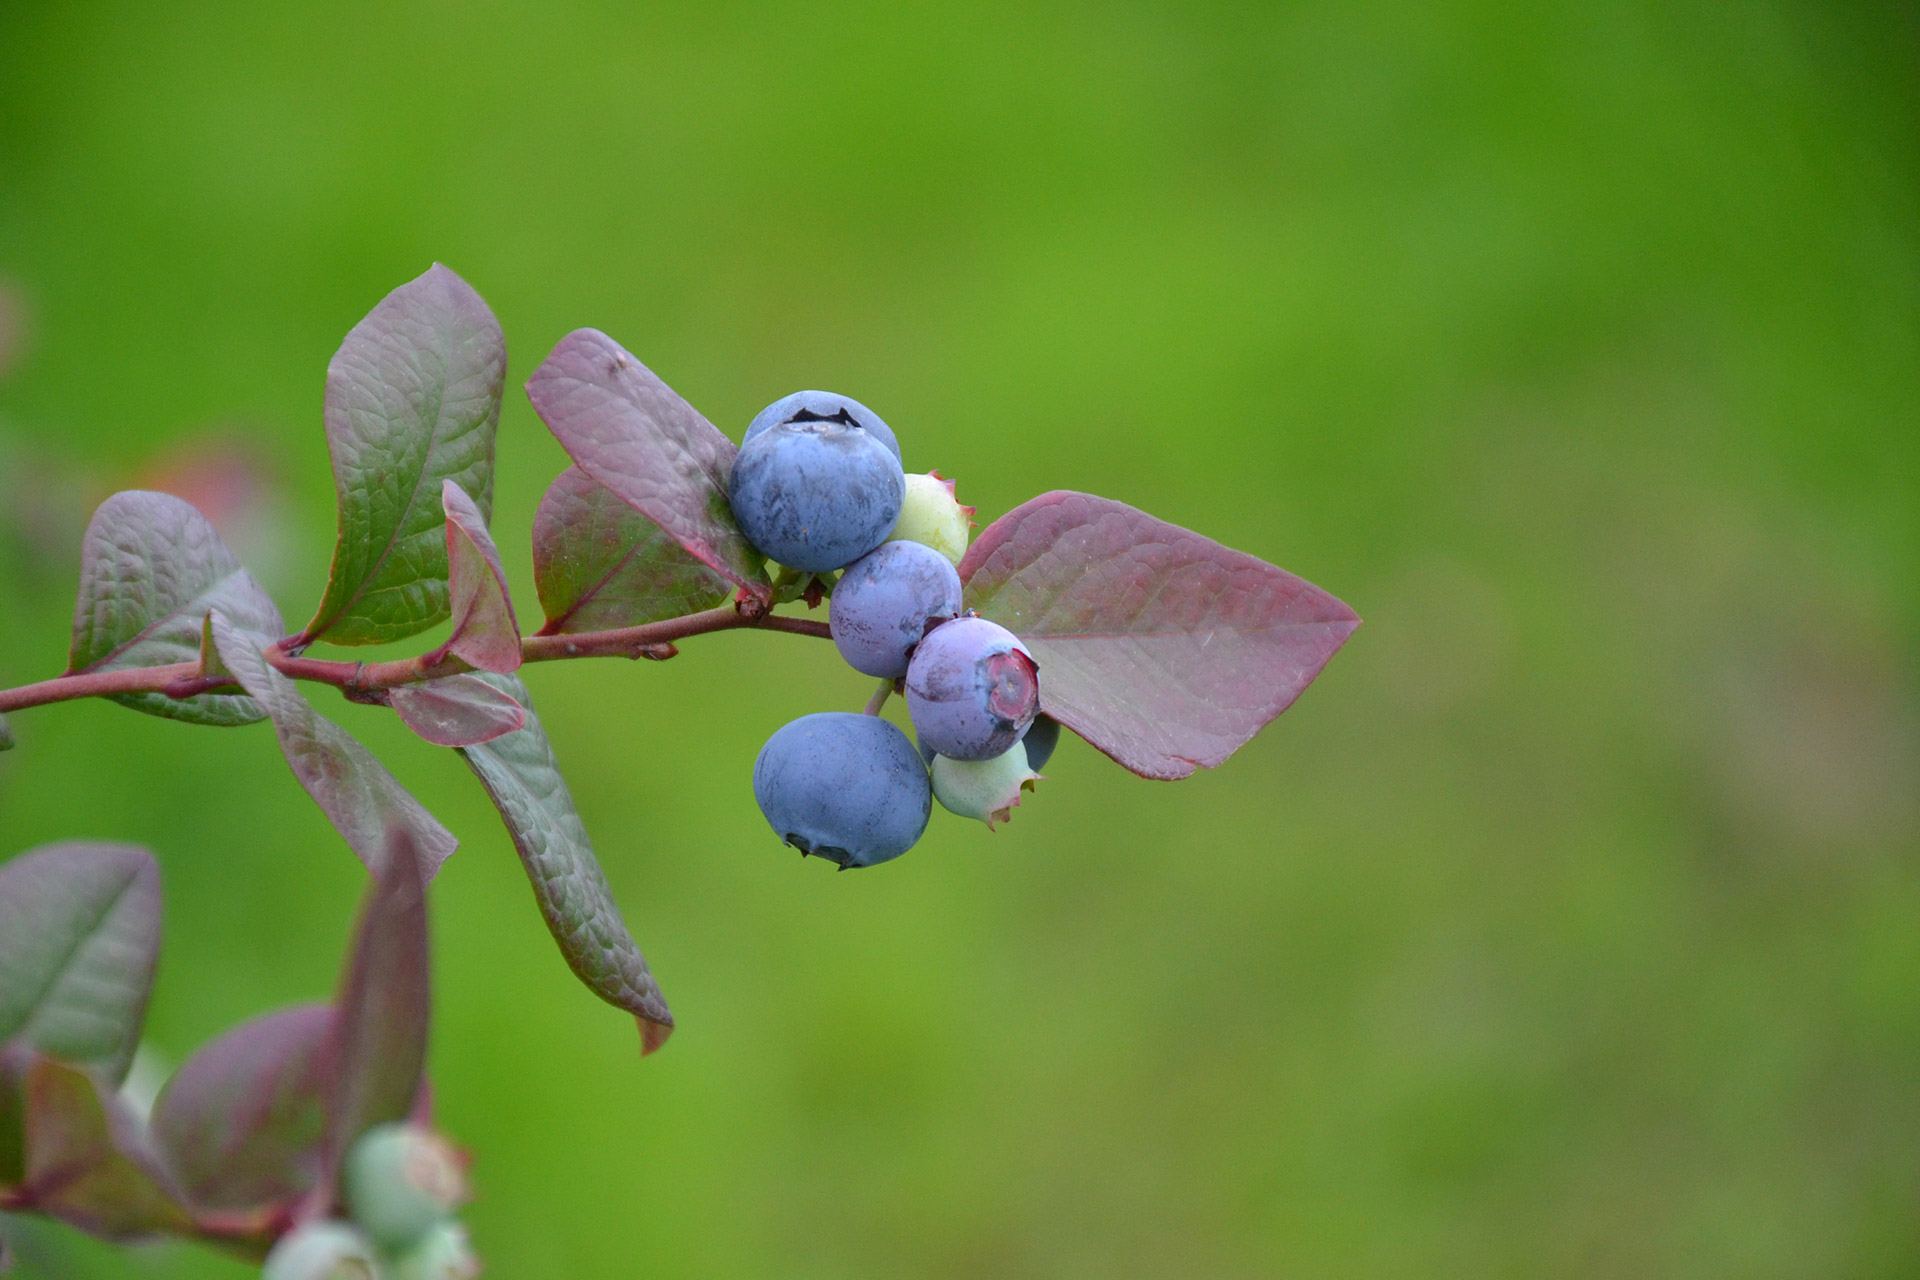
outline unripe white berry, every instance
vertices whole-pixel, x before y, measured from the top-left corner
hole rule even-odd
[[[907,474],[900,516],[887,540],[919,542],[938,551],[958,566],[968,545],[974,507],[961,505],[955,495],[955,483],[933,472],[925,474]]]
[[[481,1274],[481,1265],[471,1249],[465,1227],[457,1221],[448,1220],[436,1225],[411,1248],[391,1261],[385,1274],[385,1280],[471,1280]]]
[[[384,1250],[403,1252],[448,1217],[469,1195],[463,1157],[445,1139],[420,1125],[391,1123],[371,1129],[356,1142],[347,1159],[344,1183],[347,1202],[356,1223]]]
[[[1010,820],[1010,809],[1020,804],[1022,790],[1032,791],[1034,782],[1045,777],[1029,769],[1025,742],[1018,742],[999,756],[980,761],[959,761],[935,754],[930,767],[934,795],[945,808],[958,815],[985,821],[991,831],[996,823]]]
[[[362,1233],[346,1223],[335,1221],[314,1221],[303,1225],[280,1238],[264,1263],[263,1280],[384,1280],[371,1243]]]

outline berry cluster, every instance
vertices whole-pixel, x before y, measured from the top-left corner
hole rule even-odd
[[[729,480],[729,496],[738,526],[755,548],[789,571],[814,577],[831,594],[830,627],[835,646],[851,667],[904,693],[919,746],[879,715],[822,711],[781,727],[762,748],[754,767],[755,798],[774,831],[789,845],[847,868],[870,866],[904,854],[925,831],[934,798],[953,813],[993,823],[1004,820],[1057,742],[1058,724],[1039,714],[1039,671],[1029,649],[1006,628],[965,611],[957,568],[966,548],[972,509],[958,504],[950,480],[904,473],[898,441],[882,419],[856,400],[805,390],[768,405],[750,424]]]
[[[468,1196],[464,1157],[436,1133],[416,1124],[392,1123],[372,1128],[355,1143],[346,1163],[343,1182],[352,1222],[324,1219],[307,1222],[282,1237],[266,1260],[263,1280],[472,1280],[481,1269],[453,1212]]]

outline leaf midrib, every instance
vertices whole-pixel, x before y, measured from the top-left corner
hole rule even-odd
[[[377,558],[360,577],[353,590],[333,613],[318,626],[308,628],[308,639],[319,638],[366,596],[368,585],[375,580],[400,541],[423,488],[422,479],[428,473],[435,451],[442,443],[441,430],[450,362],[448,334],[442,329],[437,335],[441,340],[441,376],[434,390],[434,405],[428,441],[419,465],[411,477],[408,498]]]
[[[6,1036],[9,1041],[23,1037],[33,1025],[38,1014],[45,1008],[48,997],[69,971],[75,959],[96,935],[103,921],[112,915],[138,878],[140,872],[137,867],[126,872],[121,883],[101,910],[97,912],[63,956],[59,964],[28,1006],[25,1016]]]

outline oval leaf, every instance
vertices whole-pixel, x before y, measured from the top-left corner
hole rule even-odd
[[[604,1000],[635,1015],[641,1030],[643,1056],[663,1045],[673,1027],[672,1017],[642,954],[625,925],[523,683],[515,677],[489,677],[489,681],[528,709],[524,729],[462,752],[497,807],[525,867],[544,918],[570,967],[579,979]]]
[[[427,741],[441,746],[464,747],[481,744],[523,727],[527,719],[523,708],[506,694],[474,675],[459,674],[425,682],[395,687],[389,691],[390,706],[410,729]]]
[[[736,448],[730,440],[619,344],[595,329],[578,329],[564,338],[528,380],[527,391],[539,415],[581,469],[662,528],[687,551],[763,602],[771,598],[762,557],[750,546],[733,519],[727,497],[727,484]]]
[[[1040,669],[1042,708],[1133,772],[1155,779],[1182,779],[1199,767],[1216,767],[1295,700],[1360,622],[1344,603],[1292,574],[1116,501],[1059,490],[1031,500],[997,520],[976,539],[960,565],[967,605],[1015,632],[1030,648]]]
[[[123,1079],[138,1042],[157,961],[161,930],[161,898],[157,866],[145,850],[131,845],[70,842],[45,846],[0,864],[0,1043],[23,1043],[94,1071],[115,1085]]]
[[[540,633],[546,635],[616,629],[683,616],[722,604],[733,591],[730,581],[692,556],[654,523],[578,467],[570,467],[555,480],[541,501],[533,523],[533,553],[536,586],[547,620]]]
[[[464,490],[450,480],[443,485],[442,502],[445,513],[453,623],[452,634],[435,658],[451,653],[479,670],[506,674],[518,668],[522,660],[521,640],[498,551],[492,540],[484,517]]]
[[[267,644],[285,634],[278,608],[239,563],[210,524],[194,507],[179,498],[156,492],[128,491],[112,495],[96,512],[83,538],[80,583],[74,618],[69,673],[151,667],[193,661],[199,656],[202,627],[210,611],[218,608],[237,627]],[[235,725],[256,722],[266,714],[251,697],[229,694],[203,694],[176,701],[156,692],[113,695],[116,702],[156,715],[202,724]]]
[[[283,753],[297,778],[363,863],[378,874],[391,830],[402,827],[415,835],[426,875],[430,877],[458,843],[356,739],[312,709],[293,682],[267,663],[258,645],[229,625],[222,614],[213,614],[212,630],[218,656],[237,681],[268,711]]]
[[[323,636],[335,644],[360,645],[405,639],[445,619],[449,615],[448,569],[439,502],[443,481],[455,480],[485,514],[491,511],[495,436],[506,363],[504,340],[498,322],[479,295],[454,272],[436,263],[428,272],[392,292],[350,332],[328,367],[324,416],[337,492],[338,534],[325,597],[301,637],[305,643]]]
[[[326,1123],[327,1047],[333,1016],[329,1005],[307,1005],[277,1011],[246,1022],[199,1049],[172,1076],[155,1103],[151,1126],[154,1140],[189,1201],[198,1209],[241,1212],[282,1205],[312,1190],[319,1180]]]
[[[118,1098],[75,1067],[42,1056],[27,1070],[23,1086],[23,1126],[25,1133],[25,1179],[15,1198],[32,1208],[107,1239],[126,1240],[162,1233],[186,1233],[193,1225],[140,1126]]]
[[[334,1002],[335,1016],[327,1052],[331,1080],[325,1149],[329,1179],[354,1141],[371,1126],[409,1117],[422,1093],[431,1009],[428,924],[423,863],[411,833],[396,827],[362,909],[354,946]]]

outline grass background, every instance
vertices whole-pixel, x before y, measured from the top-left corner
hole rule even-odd
[[[365,709],[327,701],[464,840],[437,885],[435,1076],[443,1125],[478,1154],[475,1240],[500,1277],[1912,1276],[1920,1263],[1920,21],[1904,3],[1693,3],[852,4],[163,6],[12,0],[0,7],[0,266],[18,339],[0,395],[2,679],[18,684],[61,668],[79,524],[112,488],[163,483],[236,499],[235,533],[296,623],[320,594],[333,522],[319,401],[327,357],[384,291],[444,260],[491,301],[510,341],[496,525],[523,614],[534,612],[525,528],[563,458],[517,387],[557,338],[580,324],[609,330],[729,432],[797,386],[843,389],[888,417],[915,468],[941,467],[987,518],[1054,486],[1111,495],[1275,561],[1345,597],[1368,622],[1299,705],[1220,770],[1173,786],[1137,781],[1072,740],[1038,793],[999,834],[942,815],[910,858],[845,877],[779,849],[751,804],[749,762],[768,732],[803,711],[860,705],[868,685],[817,644],[742,634],[692,641],[671,665],[565,664],[530,679],[612,881],[681,1021],[670,1048],[640,1064],[631,1025],[575,986],[540,924],[506,839],[464,768]],[[241,1017],[328,990],[361,878],[260,729],[190,729],[102,704],[23,712],[0,770],[0,854],[80,834],[144,841],[163,861],[170,926],[149,1038],[163,1065]],[[245,1269],[195,1250],[112,1251],[45,1229],[22,1237],[29,1277],[236,1277]]]

